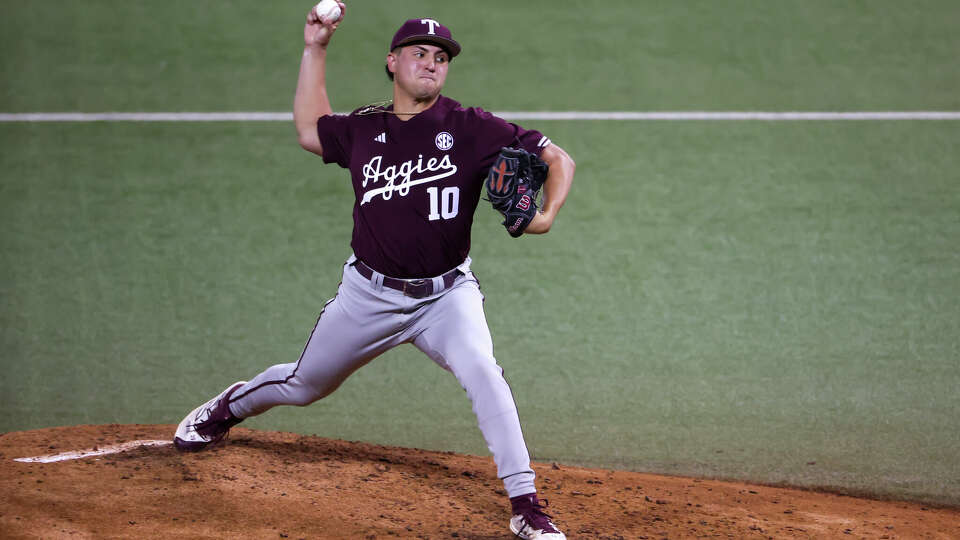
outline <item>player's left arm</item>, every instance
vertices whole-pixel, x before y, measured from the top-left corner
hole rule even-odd
[[[574,160],[560,147],[552,143],[542,150],[541,158],[549,165],[548,175],[543,187],[543,204],[523,233],[527,234],[544,234],[549,231],[560,209],[565,202],[571,187],[576,167]]]

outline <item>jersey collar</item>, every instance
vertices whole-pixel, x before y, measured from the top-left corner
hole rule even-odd
[[[415,115],[407,121],[401,120],[394,114],[392,114],[393,108],[393,103],[387,109],[392,112],[388,116],[392,124],[399,127],[413,125],[423,122],[440,120],[451,110],[459,105],[459,103],[442,95],[440,95],[435,103],[429,108]]]

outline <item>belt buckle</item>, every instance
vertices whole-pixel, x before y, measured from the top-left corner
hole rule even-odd
[[[403,291],[402,291],[405,296],[409,296],[415,298],[420,298],[417,296],[411,292],[408,292],[408,285],[412,289],[415,287],[419,287],[423,285],[428,280],[424,279],[418,279],[414,280],[404,280],[403,283]]]

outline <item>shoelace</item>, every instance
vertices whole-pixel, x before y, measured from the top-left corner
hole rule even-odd
[[[523,515],[527,523],[531,528],[540,530],[544,532],[551,533],[559,532],[552,523],[552,516],[543,511],[549,504],[548,500],[544,500],[542,505],[539,501],[531,504],[528,508],[523,511]]]
[[[211,439],[211,442],[217,442],[225,437],[229,430],[237,422],[231,423],[230,419],[219,418],[217,414],[220,407],[220,401],[217,401],[206,410],[207,417],[194,425],[195,431],[202,436]]]

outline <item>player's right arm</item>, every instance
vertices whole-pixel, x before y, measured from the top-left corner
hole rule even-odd
[[[304,29],[304,47],[293,108],[295,128],[297,129],[299,144],[307,150],[322,156],[323,149],[317,132],[317,119],[333,113],[327,92],[325,74],[327,47],[333,34],[345,15],[345,5],[338,0],[342,14],[339,20],[331,24],[320,19],[312,8],[309,13]]]

